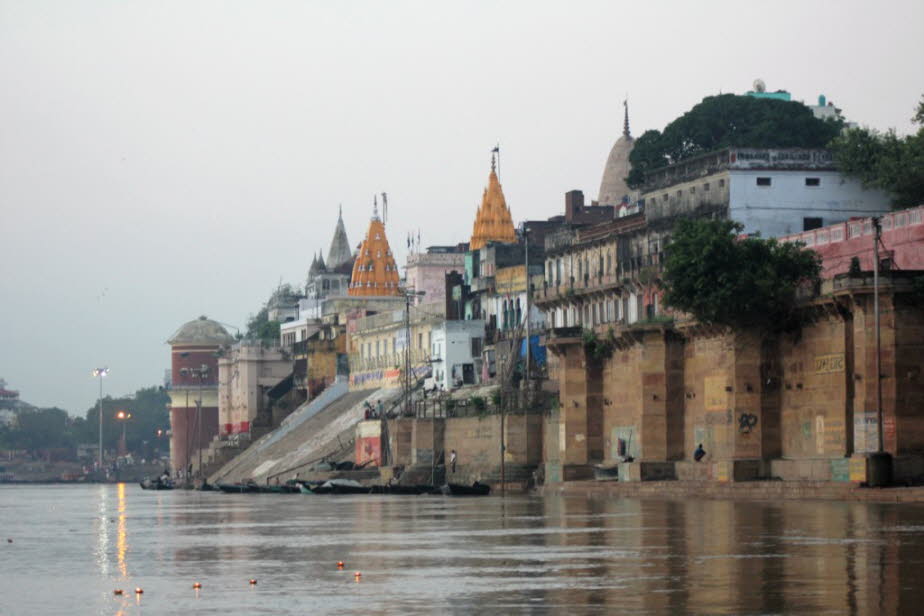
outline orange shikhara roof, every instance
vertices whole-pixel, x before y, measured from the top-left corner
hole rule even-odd
[[[350,287],[348,292],[349,296],[378,296],[401,295],[398,287],[399,277],[398,268],[389,246],[385,232],[384,225],[377,215],[372,218],[367,233],[354,262]]]
[[[515,231],[510,211],[507,206],[503,192],[494,168],[494,163],[492,159],[492,167],[489,177],[488,185],[484,192],[481,205],[478,210],[474,224],[470,244],[470,250],[478,250],[490,241],[512,243],[516,241]]]

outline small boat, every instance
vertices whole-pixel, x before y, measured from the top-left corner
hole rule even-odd
[[[593,471],[595,480],[602,481],[607,481],[618,480],[618,463],[611,466],[597,465],[594,466]]]
[[[219,483],[217,485],[218,489],[225,493],[258,493],[260,490],[259,486],[253,483],[237,484],[225,484]]]
[[[416,495],[432,493],[434,489],[433,486],[425,485],[379,485],[370,487],[370,494],[412,495]]]
[[[152,479],[146,478],[140,482],[140,488],[147,490],[173,490],[175,486],[174,482],[170,479],[158,478]]]
[[[299,493],[300,491],[299,487],[294,485],[283,484],[281,485],[274,485],[258,486],[258,493],[287,494]]]
[[[489,494],[491,489],[489,485],[476,481],[470,486],[455,484],[446,484],[441,487],[438,493],[448,496],[485,496]]]
[[[371,488],[363,485],[354,480],[344,479],[331,479],[319,485],[309,487],[313,494],[366,494],[370,493]]]

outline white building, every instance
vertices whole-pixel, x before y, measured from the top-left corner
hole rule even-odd
[[[700,156],[648,173],[642,196],[649,224],[679,215],[720,215],[744,224],[744,233],[757,233],[766,238],[801,232],[845,221],[853,217],[874,216],[891,211],[890,198],[882,191],[864,188],[861,183],[838,172],[830,152],[826,150],[729,148]]]
[[[289,356],[278,347],[267,347],[258,343],[251,344],[240,342],[231,347],[230,351],[218,360],[218,403],[219,431],[222,436],[250,432],[252,421],[268,407],[266,392],[292,373],[292,362]]]
[[[481,368],[480,364],[484,338],[485,324],[484,320],[445,320],[431,329],[431,354],[432,380],[428,385],[435,384],[447,390],[460,384],[474,384],[480,380]]]

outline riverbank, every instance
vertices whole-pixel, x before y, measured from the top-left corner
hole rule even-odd
[[[796,500],[855,501],[877,503],[924,503],[924,486],[872,488],[841,482],[803,481],[756,481],[744,482],[674,481],[628,482],[587,480],[543,485],[538,491],[541,495],[580,495],[623,498],[701,499],[718,500]]]

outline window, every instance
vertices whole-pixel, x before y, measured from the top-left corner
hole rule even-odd
[[[703,188],[704,192],[708,192],[710,189],[710,182],[709,184],[708,182],[703,184]]]
[[[810,187],[820,187],[820,178],[814,177],[805,177],[805,186]]]
[[[696,188],[695,186],[691,186],[689,190],[689,191],[691,194],[695,194],[696,190]]]
[[[823,226],[823,219],[819,217],[804,217],[803,220],[803,231],[808,231],[820,228]]]
[[[718,187],[720,188],[724,188],[725,186],[725,181],[724,179],[720,179],[718,182]]]
[[[482,353],[482,338],[478,337],[472,337],[471,340],[471,355],[474,357],[480,357]]]
[[[681,190],[677,190],[676,195],[677,197],[681,197],[682,196],[682,192]]]
[[[769,177],[757,177],[756,180],[756,185],[766,187],[771,185],[771,178]]]

